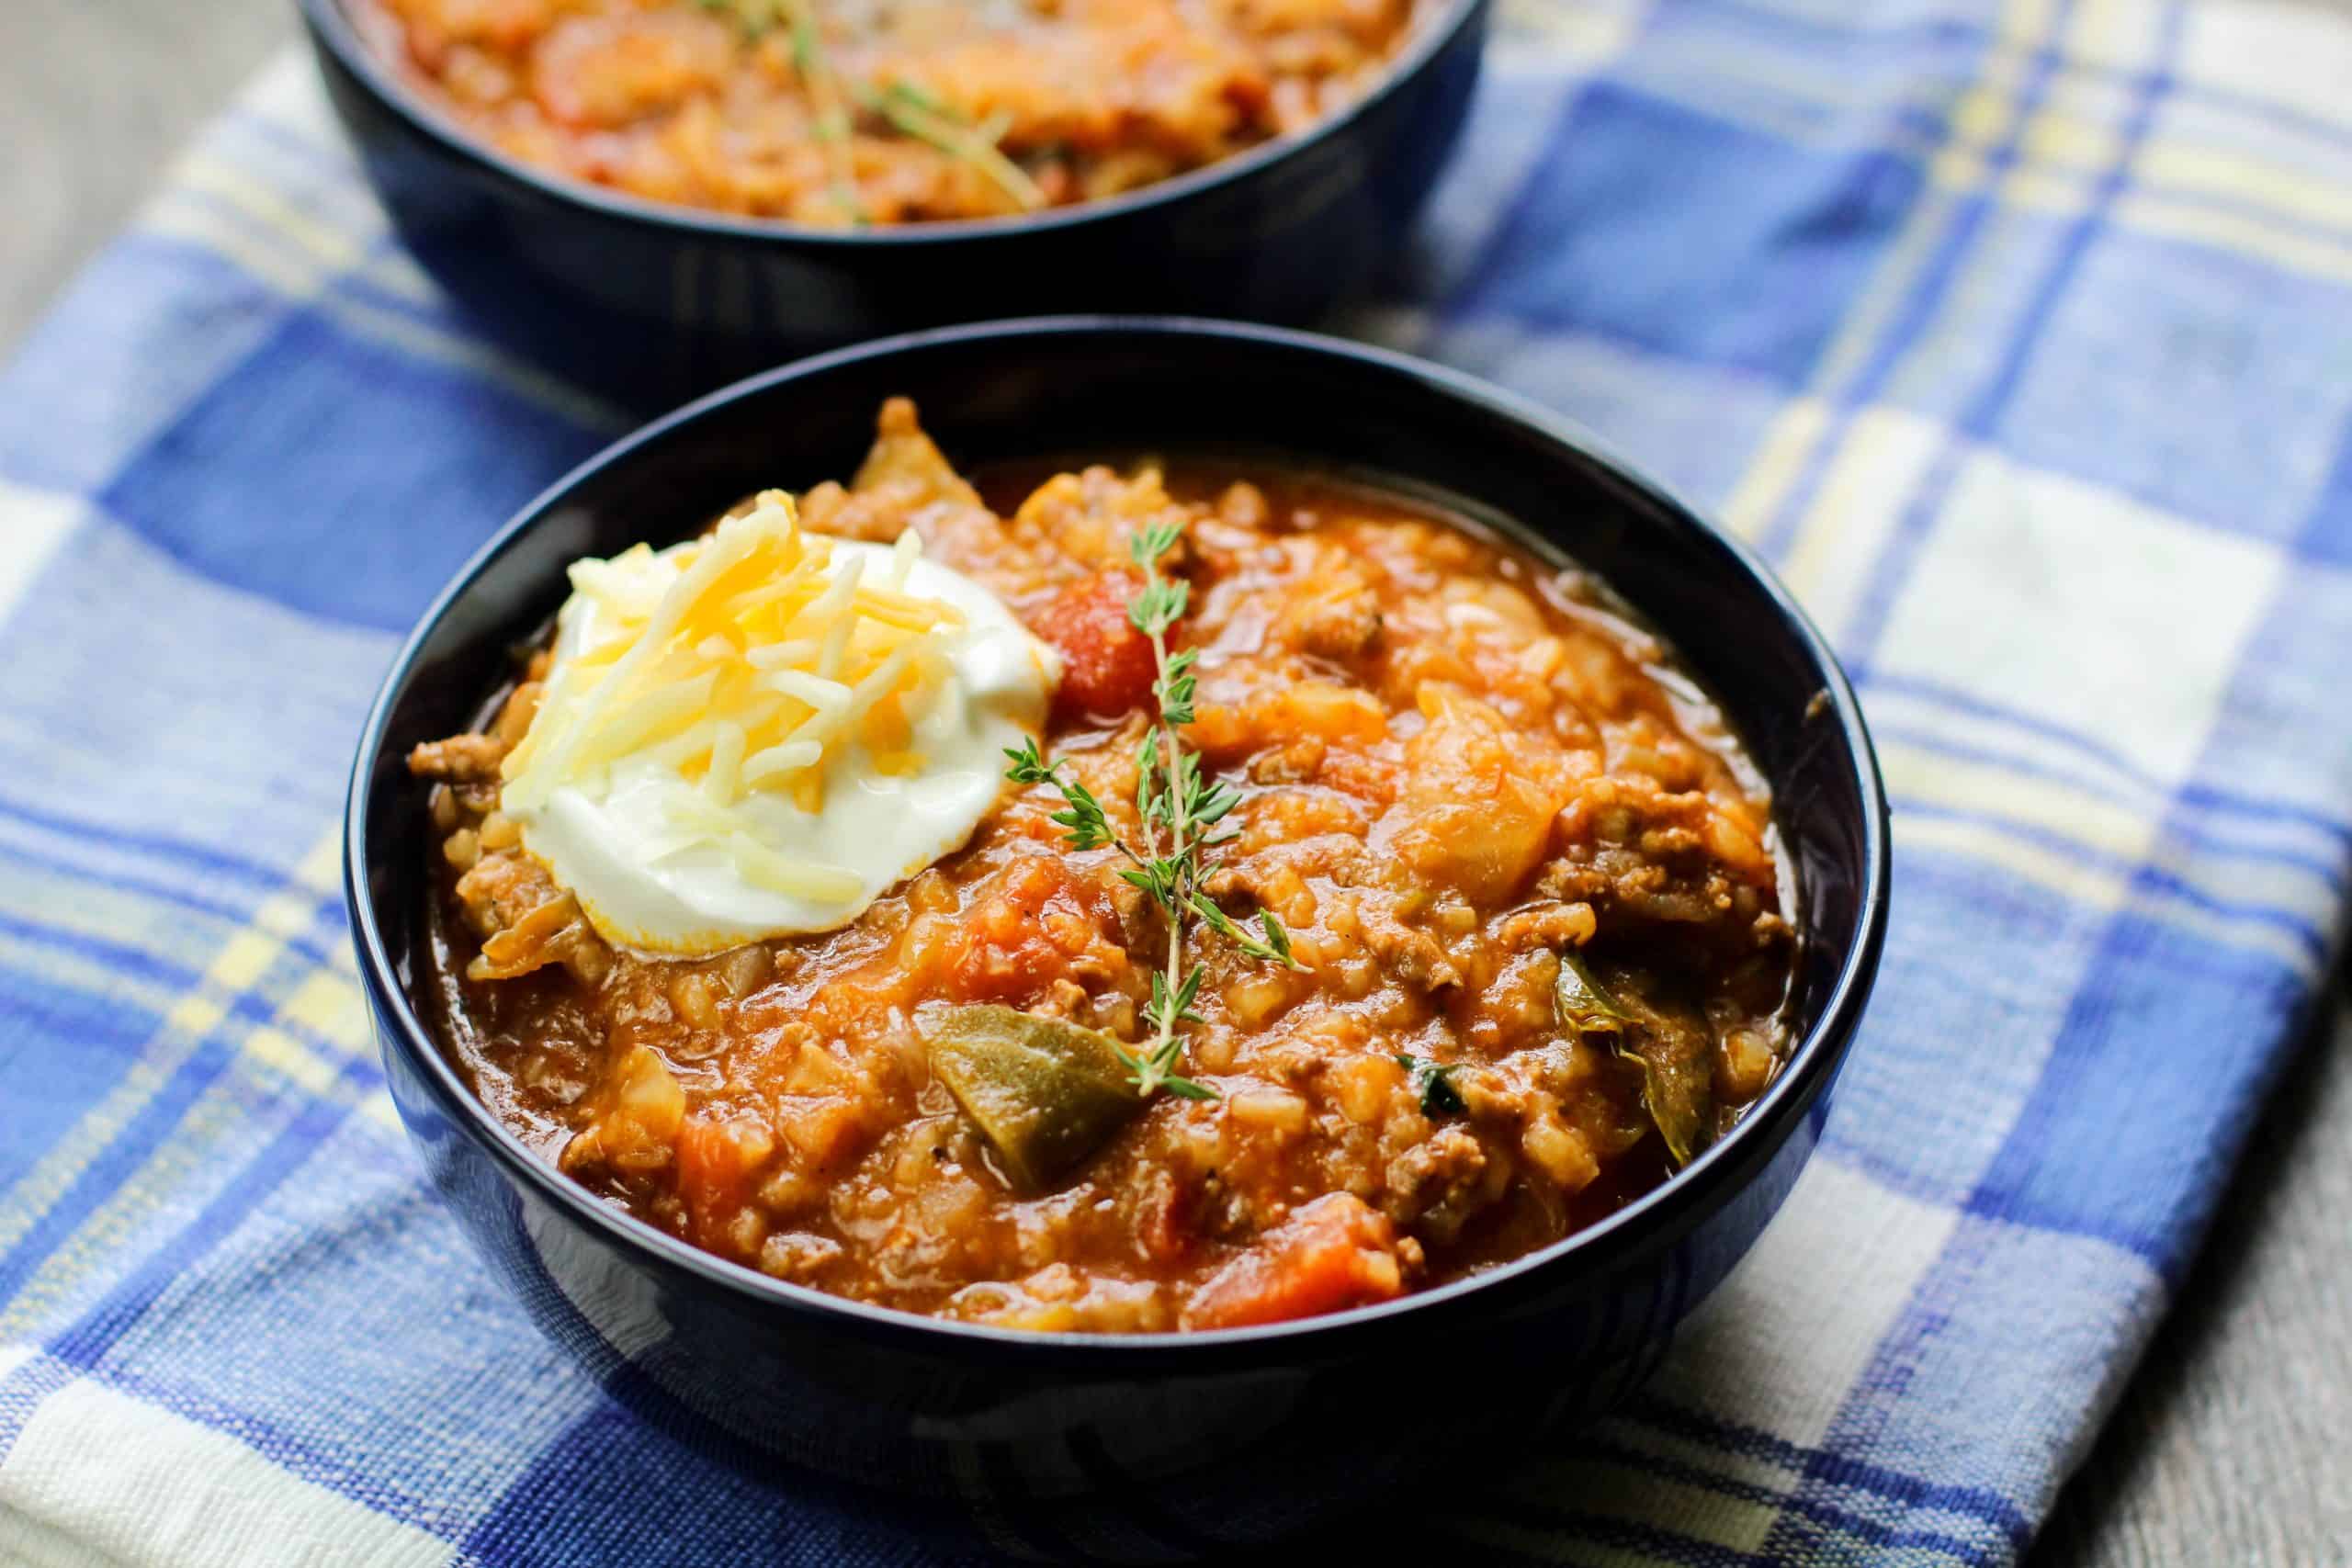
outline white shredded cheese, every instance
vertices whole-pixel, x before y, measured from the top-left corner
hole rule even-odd
[[[520,825],[525,848],[548,864],[609,941],[645,952],[709,952],[760,936],[845,924],[890,885],[963,842],[1001,789],[1001,750],[1041,728],[1057,672],[1051,656],[980,586],[924,558],[911,530],[888,547],[832,539],[801,530],[790,497],[771,491],[705,537],[658,553],[639,545],[606,559],[574,562],[549,676],[530,731],[505,761],[502,806]]]

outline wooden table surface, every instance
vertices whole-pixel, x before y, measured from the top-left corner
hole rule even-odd
[[[2031,1568],[2315,1568],[2352,1563],[2352,1010],[2338,991],[2259,1122],[2183,1293],[2030,1556]],[[0,211],[8,213],[8,242],[0,247],[0,353],[15,343],[51,293],[122,223],[175,148],[266,54],[294,33],[288,0],[5,0],[0,11]]]

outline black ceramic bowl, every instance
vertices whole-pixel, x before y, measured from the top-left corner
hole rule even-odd
[[[367,723],[350,787],[346,843],[349,908],[395,1101],[436,1185],[474,1240],[548,1332],[626,1395],[836,1474],[933,1495],[985,1494],[989,1511],[1053,1541],[1137,1540],[1195,1551],[1272,1536],[1348,1502],[1414,1486],[1450,1457],[1493,1452],[1487,1438],[1605,1408],[1657,1363],[1681,1318],[1724,1279],[1779,1206],[1809,1153],[1878,964],[1888,890],[1886,808],[1862,717],[1828,648],[1756,558],[1572,425],[1475,380],[1383,351],[1272,329],[1177,321],[1095,318],[1001,323],[918,334],[803,362],[733,386],[651,425],[571,473],[522,512],[457,576],[399,657]],[[953,459],[964,462],[1105,450],[1270,447],[1311,465],[1345,465],[1498,520],[1597,570],[1660,629],[1717,694],[1776,791],[1776,819],[1800,883],[1799,1042],[1785,1069],[1734,1131],[1661,1188],[1596,1226],[1493,1272],[1371,1309],[1261,1328],[1173,1336],[1036,1335],[923,1319],[825,1296],[714,1258],[600,1201],[526,1152],[470,1096],[413,1006],[430,844],[424,797],[401,763],[411,744],[462,729],[509,669],[510,649],[555,610],[571,559],[682,535],[756,487],[804,487],[855,468],[885,396],[910,393]],[[1413,1369],[1472,1345],[1482,1369],[1430,1398]]]
[[[628,405],[657,408],[796,354],[918,327],[1046,310],[1185,310],[1288,322],[1306,322],[1365,284],[1377,259],[1399,248],[1464,118],[1477,74],[1491,0],[1429,0],[1418,32],[1374,91],[1307,131],[1117,198],[1014,219],[834,231],[648,202],[540,171],[477,142],[416,96],[355,30],[345,0],[300,0],[330,96],[402,239],[483,330],[530,357]]]

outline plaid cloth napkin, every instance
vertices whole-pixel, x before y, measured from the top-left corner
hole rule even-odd
[[[2008,1562],[2023,1547],[2160,1314],[2335,948],[2352,840],[2352,29],[2290,5],[2081,0],[1597,0],[1517,7],[1429,231],[1361,329],[1501,379],[1606,430],[1769,550],[1860,677],[1895,800],[1896,907],[1883,981],[1818,1157],[1753,1257],[1698,1316],[1661,1377],[1623,1416],[1380,1519],[1380,1548],[1585,1563]],[[334,825],[356,726],[400,633],[447,573],[511,508],[617,431],[610,412],[469,342],[384,227],[300,61],[272,68],[58,308],[0,387],[0,1556],[49,1564],[791,1562],[874,1565],[986,1557],[988,1523],[886,1508],[802,1476],[743,1479],[612,1405],[500,1294],[424,1188],[380,1088],[338,908]]]

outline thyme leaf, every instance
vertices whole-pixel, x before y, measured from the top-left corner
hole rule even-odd
[[[947,110],[927,93],[905,81],[895,81],[879,91],[861,85],[855,90],[857,103],[898,130],[974,168],[1006,193],[1024,212],[1049,206],[1049,198],[1028,174],[980,132]]]
[[[810,0],[696,0],[703,9],[732,17],[749,40],[755,41],[781,26],[790,33],[793,62],[809,98],[813,113],[812,135],[827,153],[830,194],[848,222],[861,226],[873,221],[857,186],[850,140],[852,105],[874,115],[900,131],[972,167],[1004,192],[1025,212],[1051,205],[1043,188],[997,146],[1009,124],[1001,112],[977,126],[920,85],[900,79],[878,89],[845,79],[831,66]]]
[[[1118,874],[1158,904],[1168,918],[1169,940],[1165,961],[1151,976],[1151,997],[1143,1015],[1150,1036],[1133,1052],[1119,1047],[1139,1093],[1147,1096],[1160,1089],[1185,1100],[1215,1099],[1215,1090],[1176,1073],[1183,1050],[1182,1025],[1206,1021],[1195,1006],[1204,971],[1182,964],[1187,923],[1195,919],[1251,959],[1300,970],[1288,933],[1271,908],[1260,911],[1256,935],[1227,913],[1204,889],[1216,865],[1204,853],[1235,835],[1209,833],[1242,802],[1239,790],[1203,770],[1200,755],[1185,747],[1178,731],[1195,718],[1195,649],[1170,650],[1169,635],[1189,604],[1189,583],[1162,575],[1159,563],[1182,537],[1182,521],[1173,518],[1148,525],[1130,541],[1130,555],[1145,581],[1127,606],[1128,622],[1151,640],[1156,674],[1152,692],[1158,716],[1136,750],[1136,802],[1142,842],[1130,844],[1111,827],[1099,799],[1058,761],[1046,761],[1033,739],[1006,750],[1008,780],[1022,785],[1048,784],[1061,795],[1065,809],[1051,816],[1074,852],[1112,846],[1128,861]]]
[[[1426,1117],[1462,1113],[1465,1109],[1465,1102],[1451,1080],[1461,1064],[1442,1064],[1400,1053],[1393,1058],[1407,1071],[1409,1080],[1418,1088],[1420,1110]]]

